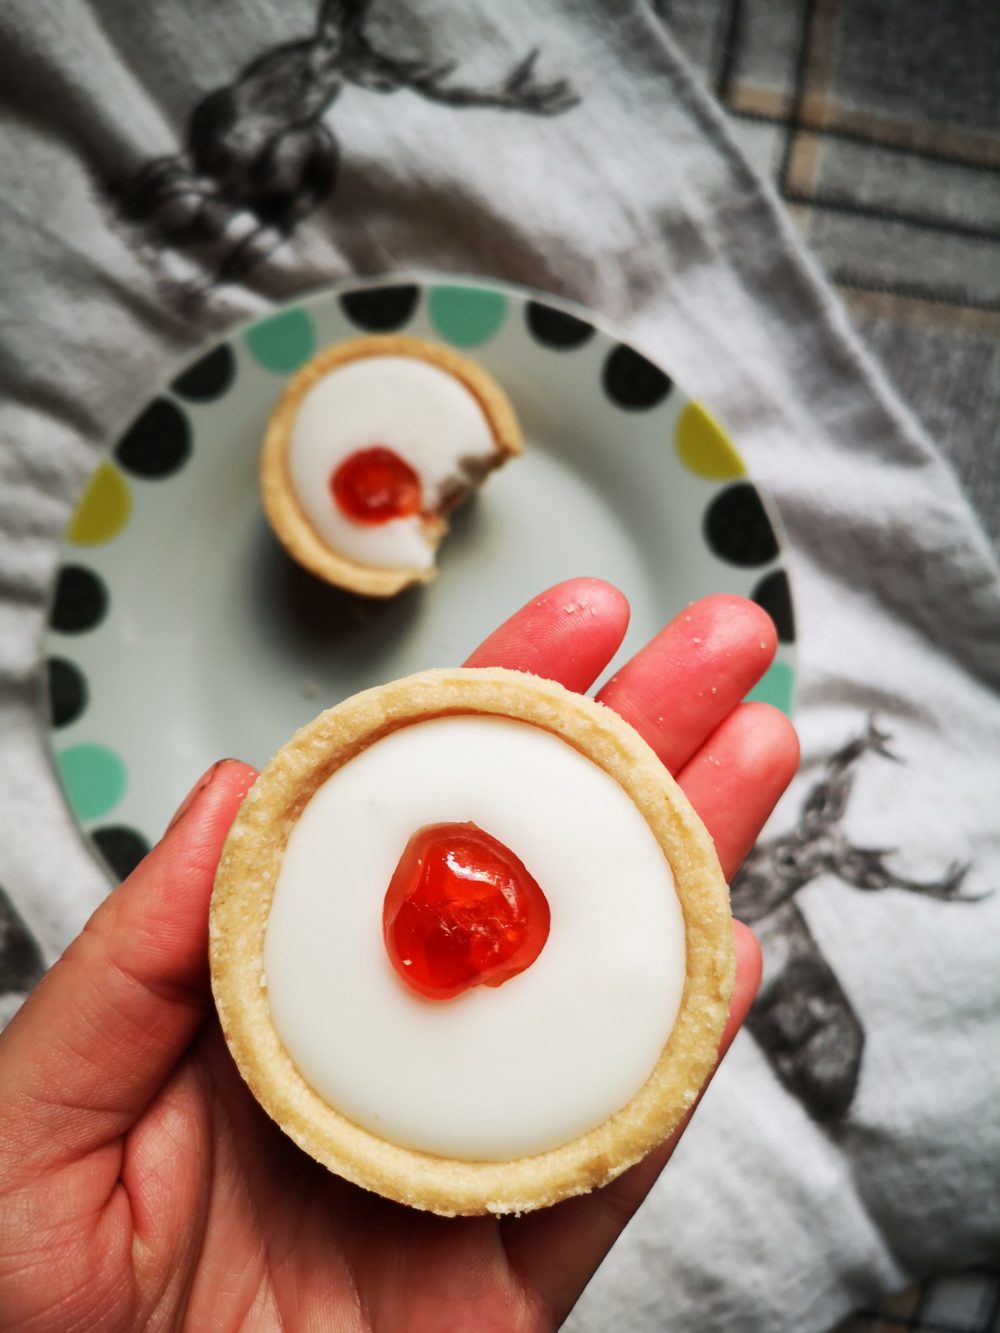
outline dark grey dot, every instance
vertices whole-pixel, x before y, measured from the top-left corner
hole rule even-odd
[[[150,849],[149,843],[141,833],[134,829],[126,826],[105,826],[92,831],[90,836],[102,858],[119,881],[125,879],[139,863]]]
[[[607,356],[603,371],[602,382],[606,394],[617,406],[630,411],[649,410],[664,400],[671,391],[672,381],[663,371],[634,349],[624,344],[618,344]]]
[[[75,663],[60,657],[50,657],[46,663],[50,721],[54,728],[65,726],[76,720],[83,713],[88,701],[88,689],[84,675]]]
[[[531,334],[539,343],[557,350],[569,350],[580,346],[590,339],[595,331],[592,325],[583,319],[541,302],[532,301],[527,304],[525,311],[526,323]]]
[[[764,564],[775,558],[779,549],[775,534],[758,492],[751,483],[741,482],[728,487],[717,494],[706,511],[704,523],[705,538],[709,546],[720,558],[735,565],[751,567]]]
[[[757,585],[752,594],[752,600],[764,609],[770,616],[775,625],[780,641],[791,643],[795,641],[795,625],[793,605],[788,577],[784,570],[776,570],[763,578]]]
[[[94,629],[105,616],[108,604],[108,594],[102,581],[91,569],[77,565],[65,565],[59,572],[56,582],[50,614],[50,623],[53,629],[65,633],[78,633]]]
[[[234,353],[228,343],[222,343],[183,371],[173,382],[172,387],[176,393],[189,400],[200,402],[210,401],[221,396],[228,391],[235,377],[236,365]]]
[[[115,450],[116,457],[126,471],[143,479],[156,480],[172,475],[184,465],[191,451],[191,431],[187,416],[180,407],[167,398],[156,398],[130,427]]]
[[[348,318],[357,326],[372,332],[386,332],[401,328],[410,320],[415,310],[419,295],[418,286],[411,284],[375,287],[345,293],[340,298],[340,304]]]

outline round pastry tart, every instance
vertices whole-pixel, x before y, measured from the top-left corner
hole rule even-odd
[[[521,451],[521,432],[510,401],[491,376],[475,363],[450,348],[404,335],[375,335],[336,344],[319,353],[290,380],[269,420],[261,461],[261,488],[265,512],[275,533],[292,558],[326,581],[369,596],[392,596],[408,585],[433,578],[436,548],[447,529],[446,516],[494,469]]]
[[[733,984],[734,953],[728,893],[710,837],[653,751],[616,713],[553,682],[500,668],[429,671],[358,694],[307,724],[270,762],[240,808],[217,871],[210,922],[212,984],[225,1038],[244,1078],[267,1112],[298,1145],[334,1172],[394,1200],[445,1215],[525,1212],[607,1183],[669,1136],[690,1108],[715,1061]]]

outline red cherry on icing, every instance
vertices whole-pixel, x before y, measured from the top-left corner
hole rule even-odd
[[[545,895],[521,861],[508,847],[472,822],[430,824],[419,829],[407,843],[391,879],[383,907],[383,932],[388,955],[400,977],[414,990],[428,999],[449,999],[476,985],[499,986],[530,966],[540,954],[549,933],[550,913]]]
[[[395,518],[404,517],[418,512],[421,505],[421,484],[416,472],[392,450],[383,446],[375,446],[352,453],[342,460],[330,478],[330,489],[336,503],[347,517],[361,524],[379,524]]]

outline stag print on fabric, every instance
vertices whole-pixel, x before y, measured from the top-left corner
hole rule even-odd
[[[754,928],[761,942],[765,960],[765,980],[747,1024],[785,1088],[820,1122],[834,1122],[846,1114],[857,1089],[864,1042],[863,1024],[821,951],[794,899],[796,893],[824,873],[863,893],[894,889],[945,902],[969,902],[978,900],[962,892],[968,866],[952,862],[936,877],[915,880],[893,869],[894,850],[854,846],[842,827],[858,764],[869,754],[900,762],[889,748],[890,738],[870,720],[866,733],[849,742],[828,760],[822,777],[807,794],[797,824],[789,834],[756,845],[732,886],[733,914]]]
[[[296,226],[330,194],[336,182],[341,148],[327,115],[347,84],[381,95],[407,88],[428,100],[453,108],[481,107],[552,117],[572,108],[579,99],[564,78],[545,80],[535,74],[540,52],[534,48],[494,82],[476,86],[464,83],[454,63],[435,61],[412,53],[383,50],[369,39],[365,25],[374,0],[323,0],[312,35],[268,50],[245,67],[232,82],[207,94],[193,109],[182,151],[148,160],[118,191],[118,208],[125,221],[143,227],[159,244],[176,249],[216,244],[222,248],[212,282],[238,280],[294,232]]]

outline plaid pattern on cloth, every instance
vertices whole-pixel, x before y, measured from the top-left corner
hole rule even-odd
[[[994,544],[1000,545],[1000,106],[1000,7],[991,0],[965,0],[946,6],[932,0],[660,0],[657,9],[724,109],[740,145],[760,172],[772,182],[852,315],[856,326],[952,463]],[[971,1272],[924,1283],[844,1322],[836,1333],[996,1333],[1000,1328],[1000,1273]]]
[[[980,1272],[971,1272],[927,1283],[899,1294],[887,1301],[877,1310],[860,1312],[839,1327],[836,1333],[901,1333],[905,1329],[920,1333],[992,1333],[1000,1328],[1000,1277]]]
[[[659,0],[658,11],[723,106],[739,144],[761,173],[773,182],[867,341],[902,394],[949,457],[994,543],[1000,546],[1000,259],[1000,7],[992,0],[760,0]]]

